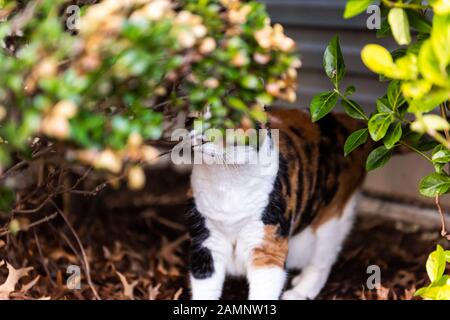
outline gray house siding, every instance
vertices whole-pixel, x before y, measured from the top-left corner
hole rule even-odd
[[[307,107],[313,95],[318,92],[330,89],[330,84],[323,72],[322,61],[322,56],[327,44],[335,34],[339,34],[342,48],[347,68],[347,74],[343,86],[350,84],[356,85],[358,90],[354,98],[368,109],[385,89],[385,84],[379,82],[376,76],[363,65],[360,58],[360,52],[363,46],[368,43],[380,43],[388,47],[392,47],[392,42],[386,39],[377,39],[375,30],[368,30],[366,26],[366,20],[368,16],[364,14],[352,19],[347,20],[342,18],[345,6],[345,0],[265,0],[269,12],[273,22],[281,23],[285,28],[288,35],[295,39],[302,58],[303,66],[300,73],[300,81],[298,89],[299,98],[297,104],[302,107]]]
[[[322,65],[322,56],[327,44],[335,34],[339,35],[347,69],[347,73],[343,85],[353,84],[357,87],[357,92],[354,97],[366,110],[373,110],[376,99],[384,94],[386,85],[378,81],[377,77],[366,68],[361,61],[360,52],[364,45],[368,43],[379,43],[389,48],[394,48],[395,44],[389,39],[377,39],[375,30],[368,30],[366,24],[367,14],[363,14],[353,19],[347,20],[342,18],[346,1],[342,0],[264,0],[271,16],[272,21],[280,23],[284,26],[287,34],[296,40],[302,59],[303,65],[299,74],[298,98],[295,107],[308,108],[313,95],[322,91],[331,90],[331,84],[324,73]],[[384,168],[370,172],[365,185],[365,190],[389,196],[422,201],[432,204],[432,200],[419,196],[417,191],[420,178],[434,170],[415,154],[406,156],[396,157]],[[443,200],[444,205],[450,206],[450,199],[446,196]]]

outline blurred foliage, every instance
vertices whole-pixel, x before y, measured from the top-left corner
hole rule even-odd
[[[430,254],[427,260],[426,264],[426,268],[428,276],[431,282],[428,286],[420,289],[416,291],[415,295],[420,296],[426,299],[435,300],[450,300],[450,276],[444,273],[446,269],[446,263],[450,262],[450,250],[445,250],[439,245],[437,245],[437,249]]]
[[[390,160],[394,149],[400,147],[407,148],[419,154],[434,167],[435,171],[421,180],[419,188],[421,194],[428,197],[435,197],[440,211],[439,196],[450,193],[450,176],[448,170],[450,159],[450,125],[447,119],[449,109],[450,87],[450,2],[439,0],[425,2],[420,0],[399,1],[381,0],[379,4],[381,9],[381,26],[376,35],[380,37],[392,36],[399,47],[392,52],[377,44],[369,44],[364,47],[361,53],[362,60],[369,69],[379,75],[380,81],[388,82],[386,94],[375,101],[370,114],[366,114],[363,108],[352,97],[356,90],[355,86],[350,86],[343,91],[340,85],[345,73],[345,64],[337,36],[330,42],[324,55],[324,68],[333,85],[333,90],[315,95],[310,106],[313,120],[317,121],[333,109],[340,100],[344,109],[350,116],[367,122],[367,128],[356,131],[349,136],[345,144],[344,153],[347,155],[370,138],[379,144],[368,156],[366,165],[367,171],[384,166]],[[448,276],[442,276],[445,265],[442,248],[438,247],[437,251],[431,254],[426,270],[439,275],[431,276],[432,285],[417,292],[422,297],[433,299],[450,299],[447,281]],[[377,1],[370,0],[348,0],[344,14],[344,18],[350,18],[366,11],[367,7]],[[444,225],[442,235],[450,239]]]
[[[264,106],[278,99],[294,101],[297,72],[300,62],[295,52],[295,42],[285,35],[280,25],[271,25],[264,5],[255,1],[220,0],[129,0],[125,1],[105,0],[89,5],[74,6],[74,2],[62,0],[12,1],[2,0],[0,4],[0,37],[3,44],[0,55],[0,172],[22,160],[35,159],[38,154],[37,147],[58,146],[57,151],[71,161],[77,161],[116,173],[121,173],[126,165],[153,161],[159,153],[145,141],[157,141],[169,135],[175,119],[181,115],[194,115],[201,119],[205,107],[209,109],[211,117],[202,120],[207,127],[225,128],[248,125],[265,120]],[[3,209],[9,198],[9,191],[1,192],[0,204]],[[133,170],[133,176],[141,178],[143,174]],[[130,184],[139,187],[143,183]]]

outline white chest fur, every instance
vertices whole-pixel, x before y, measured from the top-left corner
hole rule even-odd
[[[278,170],[278,153],[273,150],[270,160],[260,163],[235,165],[205,164],[194,165],[191,180],[191,184],[197,210],[205,217],[207,227],[210,231],[210,237],[206,240],[205,244],[210,250],[220,252],[226,262],[228,274],[245,274],[245,266],[250,253],[250,249],[260,244],[264,234],[261,218],[264,211],[267,206]]]
[[[223,223],[224,226],[234,224],[242,219],[260,217],[268,202],[270,192],[272,191],[274,182],[278,171],[278,154],[273,150],[270,157],[270,161],[262,163],[234,165],[210,164],[204,164],[194,165],[191,180],[191,184],[197,208],[206,218]]]

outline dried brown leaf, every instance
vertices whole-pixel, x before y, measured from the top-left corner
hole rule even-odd
[[[29,272],[33,269],[33,267],[29,267],[16,269],[11,265],[7,262],[6,261],[6,265],[8,270],[8,275],[6,281],[1,285],[0,286],[0,300],[9,300],[9,295],[14,291],[17,284],[21,278],[27,276]]]
[[[113,262],[118,262],[122,261],[127,252],[123,251],[122,246],[119,242],[115,242],[114,249],[114,251],[112,252],[105,246],[102,247],[103,251],[103,254],[105,258],[106,259]]]
[[[183,292],[183,288],[179,288],[174,295],[173,300],[179,300],[180,297]]]
[[[179,256],[177,253],[179,252],[181,248],[181,244],[185,241],[189,239],[188,234],[184,234],[184,235],[175,240],[171,242],[164,236],[162,237],[162,241],[160,253],[160,256],[162,260],[172,265],[183,265],[183,261]]]
[[[403,300],[412,300],[414,298],[414,294],[416,290],[416,288],[414,285],[410,288],[412,289],[405,289],[403,297]]]
[[[151,284],[148,289],[149,296],[149,300],[156,300],[160,292],[161,283],[158,283],[154,288]]]
[[[23,285],[20,291],[23,293],[26,293],[39,281],[40,277],[39,275],[32,280],[26,284]]]
[[[54,249],[50,254],[49,256],[52,260],[57,261],[64,258],[68,260],[69,262],[73,264],[77,264],[78,260],[78,258],[74,255],[67,252],[59,248],[58,249]]]
[[[376,289],[377,295],[377,300],[389,300],[388,296],[389,296],[390,289],[385,287],[380,284]]]
[[[134,294],[133,292],[135,287],[138,283],[138,281],[137,280],[132,282],[131,284],[129,283],[124,275],[117,271],[118,272],[116,272],[124,288],[124,293],[123,291],[124,296],[132,300],[134,300]]]

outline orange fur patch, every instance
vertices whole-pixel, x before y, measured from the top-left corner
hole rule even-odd
[[[283,268],[284,266],[288,251],[288,239],[285,237],[280,237],[277,233],[277,226],[273,225],[266,225],[264,228],[264,239],[262,245],[254,249],[252,257],[252,262],[253,266],[257,268],[268,267],[278,267]]]

